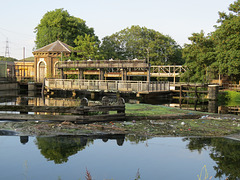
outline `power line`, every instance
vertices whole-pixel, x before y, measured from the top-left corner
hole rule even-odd
[[[10,30],[0,27],[0,29],[10,33],[22,35],[30,37],[33,37],[33,35],[23,33]],[[2,32],[2,34],[3,34],[3,33]]]

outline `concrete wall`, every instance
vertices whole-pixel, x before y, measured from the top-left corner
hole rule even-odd
[[[7,90],[15,90],[19,89],[19,84],[16,82],[0,82],[0,91]]]

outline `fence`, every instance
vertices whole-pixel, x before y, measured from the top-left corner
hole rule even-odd
[[[98,91],[96,90],[103,91],[115,91],[136,92],[143,92],[147,91],[148,92],[165,91],[169,91],[170,87],[170,85],[168,81],[157,81],[153,82],[143,81],[124,81],[94,80],[89,80],[69,79],[46,79],[45,82],[45,87],[48,89],[52,89],[73,90],[81,90]]]

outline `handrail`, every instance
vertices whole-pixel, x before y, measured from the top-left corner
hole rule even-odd
[[[100,90],[107,91],[115,91],[136,92],[152,92],[165,91],[169,91],[170,87],[170,83],[167,81],[150,81],[152,82],[144,81],[124,81],[118,80],[120,81],[106,80],[93,80],[73,79],[46,79],[45,82],[46,88],[51,89],[56,89],[75,90],[79,90],[98,91],[102,91]]]

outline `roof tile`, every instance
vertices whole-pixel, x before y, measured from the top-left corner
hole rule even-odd
[[[33,52],[72,52],[72,47],[58,40],[50,44],[36,50]]]

